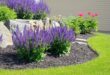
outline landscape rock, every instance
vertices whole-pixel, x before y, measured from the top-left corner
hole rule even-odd
[[[11,32],[10,32],[6,26],[5,26],[3,22],[0,22],[0,34],[2,34],[2,38],[3,40],[0,45],[0,47],[5,48],[9,45],[13,45]]]
[[[52,27],[60,27],[60,24],[56,21],[52,21]]]
[[[87,39],[76,38],[77,41],[87,42]]]
[[[20,30],[20,31],[24,31],[23,30],[25,26],[28,28],[32,27],[30,28],[40,27],[38,28],[43,29],[44,28],[44,24],[42,20],[27,20],[18,19],[14,20],[9,20],[6,24],[6,25],[9,29],[11,32],[16,29],[17,25]]]
[[[77,41],[75,42],[81,45],[89,45],[85,42],[79,42]]]
[[[32,28],[39,27],[40,29],[44,29],[44,24],[42,20],[30,20],[29,23],[30,24]]]
[[[16,29],[18,25],[19,30],[22,31],[23,31],[24,27],[27,26],[25,27],[30,27],[30,25],[27,21],[23,20],[25,21],[19,20],[9,20],[7,24],[6,22],[7,26],[11,32],[16,30]]]
[[[45,27],[45,29],[47,29],[53,26],[51,24],[50,22],[50,18],[47,17],[44,23]]]

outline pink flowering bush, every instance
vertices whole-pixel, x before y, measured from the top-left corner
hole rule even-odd
[[[83,17],[85,15],[83,13],[79,13],[79,15],[77,16]]]
[[[80,14],[79,12],[78,17],[72,17],[72,16],[67,18],[63,20],[66,25],[74,30],[76,34],[80,34],[78,33],[83,34],[90,33],[94,31],[97,31],[98,29],[98,23],[97,18],[98,14],[96,13],[88,12],[88,14],[89,15],[85,16],[87,14],[81,13]]]
[[[88,16],[86,17],[82,17],[85,15],[82,13],[80,13],[78,19],[80,23],[79,22],[79,26],[81,31],[80,33],[82,34],[91,33],[93,31],[97,31],[98,23],[97,18],[98,14],[96,13],[88,12]]]

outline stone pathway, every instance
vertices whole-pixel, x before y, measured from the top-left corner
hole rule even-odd
[[[77,43],[83,45],[87,45],[87,39],[76,38],[76,41],[72,43]]]
[[[76,41],[88,42],[87,41],[86,39],[76,38]]]
[[[0,22],[0,34],[2,34],[3,38],[2,36],[3,39],[2,44],[1,42],[0,47],[5,48],[9,45],[13,45],[11,36],[12,36],[10,32],[6,26],[5,26],[3,22]]]

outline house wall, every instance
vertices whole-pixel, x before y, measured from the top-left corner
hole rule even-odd
[[[110,0],[44,0],[49,6],[51,10],[50,16],[60,15],[60,14],[64,16],[77,15],[78,15],[78,13],[82,12],[87,13],[89,11],[95,12],[99,13],[99,17],[98,18],[100,23],[99,24],[99,30],[102,31],[110,31],[110,15],[109,17],[110,13]]]

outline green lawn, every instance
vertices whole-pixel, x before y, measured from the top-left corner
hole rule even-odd
[[[96,50],[99,55],[100,56],[90,61],[83,64],[78,65],[74,66],[74,65],[63,67],[52,68],[46,69],[32,69],[16,70],[0,70],[0,75],[110,75],[110,35],[97,33],[96,36],[89,38],[88,41],[89,45],[95,50]]]

